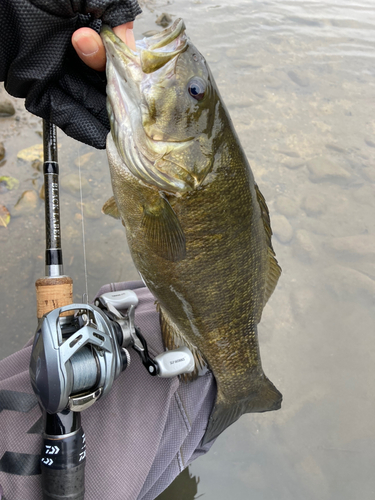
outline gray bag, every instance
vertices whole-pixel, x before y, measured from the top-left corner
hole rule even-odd
[[[153,500],[195,459],[208,451],[212,444],[200,446],[216,394],[216,387],[211,371],[190,383],[183,383],[176,377],[170,379],[151,377],[143,366],[137,354],[131,350],[131,364],[113,384],[110,394],[82,413],[82,424],[85,432],[87,445],[86,480],[86,500],[105,498],[113,500]],[[42,430],[41,411],[31,387],[29,378],[30,342],[26,347],[0,362],[0,483],[6,500],[41,500],[40,469],[41,434]],[[156,355],[164,351],[154,297],[141,282],[128,282],[103,286],[98,295],[110,291],[134,289],[139,299],[135,315],[136,324],[141,330],[148,343],[150,354]]]

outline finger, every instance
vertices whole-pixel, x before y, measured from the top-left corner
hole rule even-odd
[[[105,50],[99,34],[89,28],[80,28],[72,34],[72,44],[81,60],[87,64],[91,68],[98,71],[104,71],[105,67],[106,57]]]
[[[106,56],[104,47],[100,35],[90,28],[81,28],[73,33],[72,39],[72,43],[79,57],[90,67],[98,71],[104,71],[105,69]],[[136,46],[133,29],[133,22],[129,22],[118,26],[113,29],[116,35],[133,50],[136,50]]]
[[[134,51],[136,50],[136,46],[133,29],[133,22],[129,22],[122,25],[116,26],[118,27],[113,28],[114,33],[130,48]]]

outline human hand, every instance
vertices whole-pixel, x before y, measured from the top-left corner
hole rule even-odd
[[[99,30],[102,23],[112,27],[121,22],[115,30],[119,37],[132,48],[135,48],[132,23],[141,11],[137,0],[62,0],[57,2],[50,0],[0,0],[0,20],[5,19],[0,47],[0,81],[4,81],[6,91],[15,97],[24,98],[26,109],[32,113],[55,124],[67,134],[77,140],[99,149],[104,149],[110,125],[106,108],[106,74],[96,70],[105,70],[105,52],[99,35],[90,29]],[[93,41],[94,45],[88,46]]]
[[[105,50],[100,35],[92,29],[88,28],[80,28],[73,33],[72,38],[72,44],[81,60],[91,68],[98,71],[105,71],[106,57]],[[133,22],[129,22],[113,28],[114,33],[133,50],[136,50],[135,40],[133,30]]]

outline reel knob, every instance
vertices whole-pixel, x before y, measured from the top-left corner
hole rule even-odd
[[[187,347],[183,346],[173,350],[167,351],[156,356],[154,360],[158,366],[159,370],[158,377],[168,378],[187,373],[191,373],[194,371],[195,365],[194,357],[190,350]]]

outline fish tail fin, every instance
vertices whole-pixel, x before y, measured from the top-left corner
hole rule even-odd
[[[228,405],[219,390],[215,404],[209,419],[207,428],[202,441],[202,445],[206,444],[217,437],[228,427],[239,419],[243,414],[248,413],[261,412],[277,410],[281,407],[282,395],[265,375],[263,375],[262,383],[249,397],[236,403]]]

